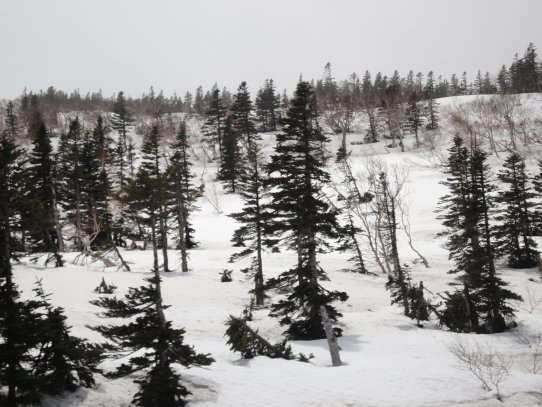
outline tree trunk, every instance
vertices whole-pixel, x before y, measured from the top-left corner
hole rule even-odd
[[[332,362],[332,366],[342,366],[342,362],[340,356],[340,348],[336,337],[333,331],[332,323],[329,317],[325,306],[320,306],[320,310],[322,322],[326,336]]]

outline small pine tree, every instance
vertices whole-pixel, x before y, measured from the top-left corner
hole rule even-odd
[[[499,179],[508,185],[508,189],[500,192],[496,200],[502,209],[501,214],[495,219],[501,222],[495,229],[498,250],[500,255],[508,255],[508,265],[513,268],[529,268],[534,267],[538,264],[537,257],[536,243],[532,238],[533,209],[534,205],[533,201],[534,195],[528,185],[528,176],[523,158],[517,153],[513,153],[505,160],[504,169],[499,172]]]
[[[162,304],[161,281],[156,267],[153,276],[147,279],[148,285],[130,289],[123,299],[104,297],[91,303],[104,309],[102,316],[109,318],[130,318],[130,322],[120,325],[97,326],[93,328],[113,343],[112,351],[120,356],[131,355],[126,363],[121,364],[109,377],[122,377],[140,371],[147,372],[143,378],[136,380],[140,390],[135,394],[133,401],[135,405],[147,407],[182,407],[187,403],[185,399],[190,393],[186,387],[180,383],[180,377],[173,369],[173,364],[179,364],[185,367],[208,365],[214,361],[209,355],[196,353],[193,347],[184,343],[184,329],[174,329],[166,319],[163,311],[168,307]],[[133,354],[140,351],[137,355]]]
[[[96,367],[103,359],[103,347],[88,343],[84,340],[70,335],[70,328],[67,324],[67,319],[62,308],[52,306],[49,300],[50,295],[44,293],[41,281],[38,281],[34,290],[36,294],[36,310],[41,316],[38,332],[35,332],[39,339],[38,351],[32,362],[33,373],[37,379],[40,392],[50,395],[58,395],[68,391],[72,392],[81,387],[89,388],[95,385],[94,374],[101,371]]]

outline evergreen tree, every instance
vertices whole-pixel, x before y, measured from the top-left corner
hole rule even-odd
[[[251,267],[246,271],[250,273],[254,280],[254,292],[256,305],[260,306],[264,305],[265,294],[262,259],[262,252],[264,243],[264,238],[263,233],[266,226],[267,216],[264,210],[264,202],[267,192],[263,185],[265,180],[262,168],[263,159],[257,144],[253,143],[249,148],[247,153],[248,163],[245,171],[240,178],[238,186],[240,194],[244,201],[244,205],[241,212],[235,213],[231,215],[236,221],[243,225],[235,230],[232,241],[238,246],[244,247],[242,251],[233,255],[230,259],[230,262],[253,254],[255,255]]]
[[[32,359],[32,370],[37,382],[40,393],[51,395],[59,395],[68,391],[72,392],[81,387],[89,388],[95,386],[94,373],[101,372],[96,366],[103,360],[103,349],[99,346],[87,343],[87,341],[71,335],[64,311],[61,307],[53,307],[50,302],[49,295],[44,293],[42,285],[39,280],[34,290],[37,297],[35,304],[37,313],[40,317],[38,331],[35,333],[39,339],[36,356]]]
[[[129,215],[137,224],[146,226],[150,231],[150,237],[153,253],[154,268],[158,271],[158,248],[161,247],[163,258],[163,270],[169,272],[168,257],[167,222],[169,211],[166,205],[167,196],[165,187],[167,174],[161,168],[161,156],[158,143],[159,134],[158,125],[154,124],[146,136],[141,148],[142,156],[141,166],[133,179],[129,180],[125,188],[122,200],[128,207]]]
[[[406,114],[407,124],[408,128],[415,134],[416,143],[416,147],[419,148],[420,146],[419,137],[418,133],[420,128],[423,123],[423,114],[420,105],[419,97],[417,93],[413,92],[410,96],[406,110]]]
[[[242,82],[239,87],[231,110],[232,120],[232,125],[237,135],[243,143],[246,149],[248,149],[251,143],[259,140],[252,116],[254,108],[247,86],[246,82]]]
[[[284,132],[277,135],[277,144],[268,169],[270,176],[268,184],[272,189],[270,209],[273,216],[273,221],[268,230],[276,236],[280,237],[281,241],[297,251],[298,261],[295,266],[272,281],[273,285],[278,285],[291,287],[288,296],[273,305],[271,314],[281,317],[280,324],[288,326],[286,333],[290,339],[318,339],[327,337],[330,347],[335,335],[340,334],[340,328],[330,329],[331,321],[336,321],[340,314],[331,304],[335,300],[346,301],[347,295],[341,292],[323,290],[318,281],[325,274],[318,265],[316,254],[326,246],[324,238],[337,238],[337,213],[323,196],[322,188],[329,182],[329,175],[325,170],[320,154],[321,144],[327,141],[318,123],[315,97],[309,82],[300,81],[283,124]]]
[[[5,126],[6,130],[6,134],[14,140],[18,139],[17,138],[18,132],[18,121],[14,111],[14,105],[12,101],[9,101],[6,107],[6,113],[4,121]]]
[[[127,107],[126,99],[125,99],[123,91],[120,91],[117,96],[115,103],[112,110],[111,123],[112,128],[118,133],[118,138],[115,150],[115,161],[118,168],[119,187],[122,188],[125,182],[126,174],[128,146],[132,138],[127,134],[133,122],[132,116]]]
[[[534,195],[528,185],[529,178],[523,158],[517,153],[513,153],[505,160],[504,169],[499,172],[499,179],[508,185],[508,189],[499,193],[496,201],[502,208],[501,213],[496,219],[501,222],[496,228],[497,246],[501,255],[508,255],[508,265],[513,268],[529,268],[534,267],[538,264],[537,257],[537,246],[532,238],[533,210],[534,204],[532,200]]]
[[[178,244],[181,254],[181,269],[184,273],[188,271],[187,256],[186,250],[194,247],[197,245],[192,235],[194,231],[190,224],[189,217],[191,211],[195,209],[195,201],[198,195],[198,191],[192,186],[192,180],[194,177],[190,169],[191,165],[189,158],[186,128],[185,122],[182,122],[176,137],[176,141],[172,148],[172,154],[170,167],[168,170],[169,181],[171,185],[170,191],[173,197],[173,214],[177,221],[179,244]]]
[[[441,320],[446,325],[453,331],[486,333],[501,332],[514,325],[513,319],[514,311],[507,302],[511,300],[519,300],[521,297],[507,289],[506,284],[498,275],[494,263],[495,251],[493,241],[493,233],[489,221],[490,195],[494,188],[490,185],[485,153],[475,147],[470,151],[463,145],[462,137],[456,136],[450,154],[447,170],[449,176],[443,184],[449,188],[450,193],[441,199],[441,211],[446,212],[440,216],[448,230],[449,236],[447,241],[450,252],[450,258],[454,260],[456,267],[451,273],[461,273],[460,280],[464,288],[448,294]]]
[[[30,174],[28,178],[29,188],[29,196],[32,207],[28,208],[26,219],[27,224],[25,229],[29,231],[28,235],[30,242],[29,251],[33,253],[49,253],[46,263],[54,259],[55,267],[61,267],[63,263],[62,256],[58,253],[64,249],[57,208],[56,187],[54,181],[54,165],[51,142],[42,117],[38,111],[34,111],[30,124],[29,134],[32,140],[33,147],[30,156]]]
[[[277,123],[277,115],[280,104],[280,96],[275,93],[275,87],[272,79],[266,80],[265,81],[264,87],[260,89],[255,100],[256,110],[256,114],[261,124],[261,131],[265,132],[276,131]]]
[[[203,134],[207,137],[207,141],[211,146],[216,156],[216,146],[218,146],[218,153],[220,158],[220,162],[222,161],[223,145],[223,136],[226,117],[226,112],[223,105],[219,90],[215,89],[212,94],[211,101],[209,109],[206,113],[206,120],[203,127]]]
[[[225,183],[228,191],[234,193],[236,192],[239,178],[243,172],[243,163],[241,149],[239,143],[240,138],[239,134],[235,129],[233,125],[234,118],[233,115],[229,115],[226,119],[224,130],[222,159],[217,174],[217,178]]]
[[[39,403],[39,395],[29,365],[32,359],[32,351],[36,341],[35,330],[36,324],[33,315],[34,307],[32,303],[20,301],[18,290],[13,280],[11,260],[19,243],[16,241],[14,232],[23,229],[21,210],[25,203],[26,178],[29,176],[22,150],[18,149],[7,133],[1,133],[0,138],[0,404],[9,407],[14,407],[35,404]]]
[[[70,122],[68,132],[61,135],[57,157],[58,167],[58,180],[60,196],[59,202],[64,211],[66,217],[73,226],[75,232],[73,235],[75,245],[78,250],[83,250],[82,235],[85,229],[85,223],[84,218],[86,214],[84,206],[85,197],[84,190],[85,176],[83,166],[83,130],[79,120],[77,117]],[[87,144],[87,153],[92,155],[88,148],[93,146]]]
[[[148,285],[130,289],[123,299],[103,297],[91,303],[104,309],[102,316],[109,318],[130,318],[130,321],[122,325],[112,325],[93,327],[113,343],[113,352],[120,356],[129,356],[128,362],[120,365],[110,377],[122,377],[142,370],[146,372],[145,377],[135,380],[140,388],[132,400],[135,405],[147,407],[181,407],[185,405],[185,399],[190,393],[186,387],[180,383],[180,377],[173,369],[173,364],[180,364],[186,367],[204,365],[208,365],[214,361],[209,355],[196,353],[192,347],[184,343],[184,329],[175,329],[165,317],[164,310],[168,307],[163,304],[161,289],[161,280],[156,265],[153,276],[147,279]]]
[[[435,85],[432,71],[428,73],[426,84],[424,88],[424,93],[426,100],[426,116],[428,120],[427,129],[434,129],[438,127],[438,103],[435,99]]]

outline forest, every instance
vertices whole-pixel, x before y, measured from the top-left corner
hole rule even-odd
[[[0,406],[136,405],[141,406],[234,405],[235,394],[220,394],[241,378],[223,366],[250,360],[255,371],[292,369],[312,381],[324,374],[311,367],[343,369],[349,377],[365,350],[354,343],[358,336],[369,336],[362,322],[395,328],[385,335],[420,335],[405,340],[429,347],[438,342],[449,359],[464,369],[452,379],[474,383],[469,400],[497,400],[528,404],[542,381],[541,261],[542,225],[542,67],[534,43],[492,73],[478,73],[471,81],[465,72],[447,79],[435,73],[364,73],[337,80],[329,62],[318,80],[300,79],[295,89],[280,91],[270,78],[253,94],[245,81],[234,91],[215,85],[168,97],[152,88],[138,98],[119,91],[108,98],[100,91],[83,95],[51,88],[38,91],[25,90],[18,98],[0,104]],[[286,396],[283,405],[307,405]],[[515,338],[513,355],[501,351]],[[360,397],[346,392],[345,405]],[[257,405],[251,398],[237,405]],[[428,401],[412,398],[409,405]]]

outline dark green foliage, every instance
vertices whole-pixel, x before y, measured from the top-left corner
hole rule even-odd
[[[50,139],[41,114],[36,110],[31,119],[29,133],[33,146],[30,156],[30,174],[27,179],[28,183],[27,187],[29,200],[27,207],[25,229],[30,231],[28,236],[30,245],[27,249],[32,253],[49,253],[46,263],[53,259],[56,267],[63,266],[62,256],[58,253],[59,239],[62,239],[55,227],[54,217],[56,209],[56,188],[54,182],[54,164]]]
[[[155,123],[145,138],[141,148],[142,156],[141,164],[134,178],[129,179],[120,198],[125,205],[126,216],[139,228],[139,237],[145,239],[149,238],[153,249],[154,269],[158,270],[158,256],[157,249],[161,246],[163,257],[163,271],[170,271],[168,267],[167,246],[167,226],[166,222],[169,214],[169,209],[166,204],[168,196],[166,189],[168,174],[161,169],[161,155],[159,147],[159,132],[158,127]]]
[[[406,316],[417,321],[417,325],[421,327],[420,321],[425,321],[429,320],[430,312],[427,301],[424,296],[424,291],[423,284],[421,281],[418,286],[412,285],[409,268],[406,264],[402,267],[402,273],[405,279],[401,279],[391,274],[388,277],[388,281],[385,288],[391,292],[391,304],[408,304]]]
[[[340,314],[331,304],[335,300],[344,301],[347,297],[346,293],[324,290],[317,281],[326,274],[318,267],[316,254],[327,247],[326,238],[338,238],[337,210],[328,203],[321,190],[329,181],[329,175],[324,169],[321,153],[322,146],[327,140],[318,124],[315,98],[310,83],[301,81],[298,85],[286,117],[283,122],[284,132],[277,135],[277,144],[268,169],[270,176],[268,184],[272,190],[270,194],[272,202],[269,206],[273,221],[267,230],[284,245],[297,251],[299,263],[291,269],[280,274],[279,278],[270,280],[269,285],[290,288],[287,297],[276,302],[272,308],[272,315],[280,317],[280,324],[289,326],[285,333],[292,339],[319,339],[325,337],[320,314],[320,306],[325,306],[331,320],[336,321]],[[335,332],[341,333],[336,327]]]
[[[133,401],[135,405],[147,407],[184,406],[184,397],[190,393],[180,382],[180,376],[172,370],[172,364],[179,364],[185,367],[207,365],[214,361],[209,355],[196,353],[193,347],[184,343],[184,330],[173,328],[170,321],[166,320],[163,312],[167,307],[162,304],[160,281],[159,275],[155,269],[154,276],[147,279],[148,285],[130,289],[123,299],[104,297],[90,303],[104,309],[102,316],[108,318],[118,318],[129,319],[122,325],[105,325],[92,328],[112,342],[112,353],[118,357],[127,359],[113,372],[108,375],[114,377],[122,377],[143,370],[147,374],[142,378],[137,380],[139,390]]]
[[[176,136],[175,142],[172,146],[172,154],[168,174],[169,190],[173,195],[173,207],[174,205],[173,215],[178,225],[178,234],[179,248],[183,251],[183,245],[185,249],[189,249],[199,246],[193,236],[194,230],[191,225],[190,220],[190,213],[197,209],[195,202],[201,193],[193,186],[193,178],[195,177],[190,168],[192,165],[190,161],[188,140],[187,135],[186,123],[182,121]]]
[[[278,110],[280,106],[280,95],[275,93],[275,87],[272,79],[266,80],[263,87],[258,92],[255,102],[257,116],[261,124],[261,131],[264,132],[274,131],[277,129],[278,115]]]
[[[419,138],[419,131],[423,122],[423,113],[420,104],[419,96],[417,92],[413,92],[410,96],[407,106],[406,111],[406,115],[407,125],[409,130],[414,133],[416,141],[416,147],[420,147]]]
[[[426,84],[423,89],[426,100],[426,111],[425,115],[428,121],[426,128],[430,130],[438,128],[438,103],[435,99],[435,93],[436,93],[434,77],[432,71],[428,73]]]
[[[247,163],[245,172],[240,177],[238,186],[240,195],[243,199],[244,203],[242,211],[229,215],[242,225],[235,232],[232,240],[236,245],[244,248],[243,250],[231,256],[230,261],[232,262],[250,255],[254,255],[252,271],[255,284],[254,292],[257,305],[263,305],[265,297],[262,258],[262,251],[264,245],[270,246],[271,242],[263,237],[269,215],[264,208],[264,201],[268,192],[264,186],[265,178],[262,166],[263,158],[260,153],[258,145],[254,141],[249,147],[247,153]]]
[[[11,407],[38,404],[40,398],[29,365],[32,359],[32,351],[36,344],[37,339],[35,335],[37,323],[34,313],[35,303],[20,301],[18,289],[13,282],[11,262],[14,249],[17,245],[13,232],[23,230],[21,209],[25,201],[25,179],[29,176],[22,150],[18,149],[12,139],[5,133],[1,133],[0,138],[0,405]]]
[[[246,148],[248,148],[251,143],[259,140],[254,122],[252,117],[254,108],[247,86],[246,82],[242,82],[239,87],[235,96],[235,99],[231,109],[232,121],[232,126],[235,132]]]
[[[271,358],[280,358],[290,360],[296,359],[300,361],[306,362],[310,360],[311,356],[308,357],[302,354],[296,356],[293,353],[290,345],[288,345],[286,340],[275,344],[270,343],[260,335],[258,334],[258,330],[254,330],[248,326],[246,318],[237,318],[230,315],[225,324],[227,328],[225,335],[228,339],[227,343],[232,351],[240,353],[242,358],[249,359],[259,356],[265,356]]]
[[[499,255],[508,255],[508,265],[513,268],[529,268],[534,267],[538,264],[537,257],[537,245],[532,238],[533,210],[534,204],[532,200],[534,195],[528,185],[529,177],[526,171],[525,163],[520,155],[513,152],[505,161],[504,168],[499,174],[499,179],[507,185],[507,190],[500,192],[496,200],[502,209],[496,220],[502,222],[495,228],[496,242]]]
[[[41,393],[52,395],[58,395],[68,391],[72,392],[81,387],[92,387],[95,383],[93,374],[101,371],[96,367],[103,359],[103,349],[99,346],[87,343],[85,340],[72,336],[62,308],[52,306],[48,297],[44,292],[40,281],[38,281],[34,290],[37,296],[35,313],[41,316],[39,326],[35,334],[39,340],[38,351],[32,362],[33,371]]]
[[[232,282],[233,280],[231,276],[231,275],[233,271],[231,270],[225,269],[225,271],[224,269],[220,275],[221,277],[221,282]]]
[[[223,146],[222,159],[217,174],[217,178],[222,181],[223,181],[228,191],[234,193],[237,191],[239,179],[243,171],[243,159],[240,146],[240,134],[235,129],[233,125],[234,118],[231,114],[226,120],[223,137]]]
[[[128,134],[128,132],[133,123],[133,118],[127,107],[126,100],[122,91],[121,90],[118,94],[112,109],[111,126],[118,134],[117,144],[114,151],[115,153],[114,161],[118,169],[118,180],[120,188],[124,185],[126,173],[128,166],[128,148],[132,138]]]
[[[494,189],[490,182],[485,153],[474,147],[470,152],[463,144],[463,138],[456,136],[450,153],[447,171],[449,176],[443,184],[449,188],[450,193],[441,199],[441,211],[445,212],[440,217],[448,230],[448,245],[450,252],[450,258],[454,260],[456,267],[451,273],[460,273],[460,282],[464,285],[462,290],[448,296],[445,306],[451,308],[445,308],[442,312],[445,317],[442,322],[452,321],[454,325],[449,325],[450,329],[466,332],[490,333],[503,331],[514,325],[514,311],[508,303],[511,300],[518,300],[522,298],[507,289],[506,284],[498,275],[494,264],[495,252],[493,240],[493,232],[489,220],[489,209],[492,203],[490,194]],[[469,306],[462,307],[460,299],[462,295]],[[465,321],[465,326],[457,326],[457,321]],[[454,312],[467,312],[462,315],[455,315]]]
[[[202,130],[205,137],[215,153],[217,146],[220,158],[222,161],[223,145],[223,136],[226,117],[226,111],[223,106],[221,95],[219,90],[215,89],[212,94],[209,110],[205,113],[206,120]]]

